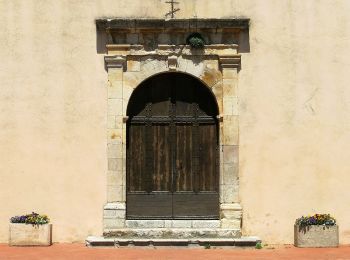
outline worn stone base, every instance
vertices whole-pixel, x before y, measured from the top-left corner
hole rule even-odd
[[[9,245],[12,246],[50,246],[52,243],[52,224],[38,225],[23,224],[19,224],[11,223],[9,227]]]
[[[255,246],[259,242],[261,242],[260,238],[256,237],[229,238],[191,238],[193,239],[175,238],[170,239],[168,238],[152,238],[154,239],[146,238],[119,238],[97,237],[91,237],[86,238],[86,245],[90,247],[102,246],[109,247],[134,246],[202,246],[206,247],[217,246]]]
[[[120,229],[116,229],[103,233],[104,237],[125,238],[149,239],[168,238],[176,238],[180,239],[199,238],[237,238],[241,237],[241,231],[238,229],[207,228],[137,228],[124,228]]]
[[[220,224],[220,220],[126,220],[125,223],[126,228],[220,228],[221,222]]]
[[[304,228],[301,228],[295,224],[294,229],[294,245],[297,247],[339,247],[339,230],[337,225],[333,226],[315,226],[317,225],[308,226]]]

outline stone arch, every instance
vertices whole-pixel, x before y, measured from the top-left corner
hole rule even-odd
[[[127,100],[128,104],[125,108],[124,114],[128,116],[129,116],[128,109],[130,105],[130,102],[138,88],[142,87],[147,81],[154,79],[158,76],[160,75],[173,74],[183,75],[193,79],[201,84],[201,86],[205,87],[212,97],[215,102],[215,107],[217,115],[219,115],[221,111],[220,112],[220,107],[219,102],[223,100],[222,99],[221,95],[218,95],[222,93],[216,89],[217,88],[221,87],[220,80],[216,82],[205,80],[209,77],[208,76],[198,77],[190,73],[181,71],[163,71],[151,75],[143,79],[134,87],[132,92],[128,98]],[[212,83],[210,85],[206,84],[208,83]]]

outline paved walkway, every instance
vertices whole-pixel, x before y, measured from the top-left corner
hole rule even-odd
[[[81,244],[55,244],[50,247],[10,247],[4,244],[0,244],[0,260],[15,259],[35,260],[56,259],[67,259],[71,260],[78,259],[88,260],[107,259],[119,259],[124,260],[135,259],[146,260],[150,259],[155,260],[175,259],[188,260],[193,260],[202,259],[207,260],[240,259],[244,260],[249,259],[267,260],[280,259],[291,259],[295,260],[302,259],[312,260],[335,259],[339,260],[350,259],[350,246],[341,246],[340,248],[318,249],[306,249],[296,248],[292,246],[268,246],[260,250],[253,248],[213,248],[209,249],[195,248],[176,248],[172,247],[150,248],[88,248]]]

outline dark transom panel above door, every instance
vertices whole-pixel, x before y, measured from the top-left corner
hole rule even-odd
[[[185,74],[175,73],[166,73],[152,77],[140,85],[133,94],[128,105],[127,142],[127,219],[180,219],[184,218],[199,219],[214,219],[219,218],[219,157],[217,111],[217,104],[211,92],[198,80]]]

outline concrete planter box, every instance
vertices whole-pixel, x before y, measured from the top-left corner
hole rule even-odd
[[[339,247],[339,230],[337,225],[331,226],[321,226],[313,225],[300,228],[298,225],[294,225],[294,245],[297,247]]]
[[[17,223],[10,223],[9,230],[9,245],[12,246],[50,246],[52,243],[52,224],[36,225]]]

